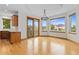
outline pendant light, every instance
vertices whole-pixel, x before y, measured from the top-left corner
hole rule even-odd
[[[46,9],[44,9],[44,13],[42,18],[41,16],[41,20],[48,20],[49,19],[46,14]]]

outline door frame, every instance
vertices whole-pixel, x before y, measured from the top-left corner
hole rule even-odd
[[[40,19],[36,17],[27,16],[27,23],[26,24],[27,28],[26,26],[27,37],[28,39],[28,19],[32,19],[33,21],[33,37],[39,37],[40,33]],[[34,36],[34,19],[37,19],[38,21],[38,36]]]

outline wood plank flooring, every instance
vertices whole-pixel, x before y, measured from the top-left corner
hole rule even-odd
[[[77,44],[71,41],[64,39],[55,38],[49,37],[35,37],[37,38],[32,38],[24,40],[23,40],[19,43],[14,44],[10,44],[8,41],[4,40],[0,40],[0,55],[73,55],[71,54],[76,55],[78,55],[79,53],[79,44]]]

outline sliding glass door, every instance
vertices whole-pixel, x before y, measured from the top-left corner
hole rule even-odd
[[[39,19],[32,18],[28,18],[27,21],[27,38],[30,38],[35,37],[39,35]]]

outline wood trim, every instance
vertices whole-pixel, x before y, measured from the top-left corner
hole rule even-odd
[[[38,21],[38,32],[39,30],[38,35],[39,37],[40,33],[40,18]]]
[[[26,16],[26,18],[36,19],[40,19],[40,17],[30,16]]]
[[[27,16],[27,19],[35,19],[33,17]]]
[[[33,20],[33,38],[34,36],[34,18]]]

